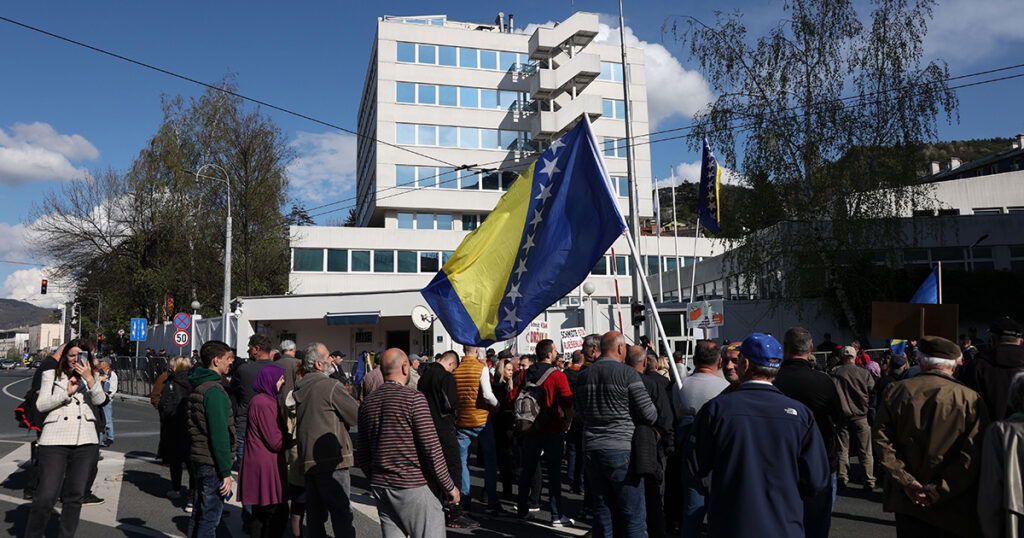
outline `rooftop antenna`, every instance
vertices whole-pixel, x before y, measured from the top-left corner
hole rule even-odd
[[[509,13],[508,18],[508,33],[514,33],[514,14]]]
[[[498,12],[495,20],[495,24],[498,28],[499,32],[505,33],[504,16],[504,12]]]

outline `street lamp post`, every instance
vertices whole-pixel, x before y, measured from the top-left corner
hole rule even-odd
[[[199,167],[196,173],[196,179],[198,183],[200,177],[205,177],[219,181],[223,181],[227,187],[227,207],[225,237],[224,266],[224,282],[222,312],[222,341],[228,344],[229,334],[229,320],[231,295],[232,227],[231,190],[230,176],[221,166],[212,163],[208,163]],[[207,167],[212,167],[222,171],[224,179],[208,176],[201,176],[201,171]]]

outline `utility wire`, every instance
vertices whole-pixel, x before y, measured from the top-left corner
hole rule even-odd
[[[40,33],[117,59],[207,88],[228,95],[300,118],[362,138],[396,148],[409,153],[454,167],[458,166],[438,158],[412,150],[404,146],[380,140],[373,137],[302,113],[233,91],[175,72],[98,47],[9,18],[0,16],[0,21],[4,21],[26,29]]]

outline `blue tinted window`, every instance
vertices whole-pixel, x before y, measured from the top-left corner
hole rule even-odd
[[[479,89],[473,88],[459,87],[459,106],[467,108],[477,108],[479,103],[478,98]]]
[[[436,47],[432,45],[422,45],[418,45],[418,63],[435,64],[436,62]]]
[[[445,147],[456,147],[457,135],[456,127],[448,126],[438,126],[438,145]]]
[[[438,86],[438,104],[448,106],[457,106],[457,88],[454,86]]]
[[[431,213],[416,213],[416,229],[434,229],[434,215]]]
[[[459,147],[466,148],[479,148],[479,140],[478,129],[475,128],[459,127]]]
[[[603,148],[604,156],[609,157],[614,157],[616,149],[615,148],[615,140],[611,138],[604,138],[603,143]]]
[[[619,196],[624,197],[629,197],[629,182],[628,177],[619,177],[618,180],[619,181],[618,192]]]
[[[502,130],[500,133],[500,144],[502,149],[512,149],[515,144],[518,137],[518,131],[513,131]]]
[[[418,87],[418,102],[422,104],[436,104],[436,87],[432,85],[419,84]]]
[[[398,165],[396,168],[396,186],[412,186],[415,181],[415,167],[411,166]]]
[[[497,102],[498,95],[496,90],[482,89],[480,91],[480,108],[493,109],[498,107],[498,100]]]
[[[454,168],[445,168],[443,167],[438,169],[438,187],[446,189],[454,189],[458,188],[458,174]]]
[[[621,100],[614,100],[615,110],[615,117],[617,118],[624,119],[626,115],[625,112],[625,101]]]
[[[436,216],[437,222],[437,230],[452,230],[453,226],[453,220],[452,215],[446,214],[439,214]]]
[[[397,251],[397,268],[399,273],[417,273],[417,252],[413,251]]]
[[[398,227],[400,229],[413,229],[413,214],[409,213],[397,213]]]
[[[412,145],[415,144],[415,126],[411,124],[399,123],[396,126],[397,137],[396,135],[397,144],[408,144]]]
[[[397,47],[397,58],[399,62],[404,62],[415,63],[415,45],[411,43],[398,42]]]
[[[611,67],[612,77],[614,81],[623,81],[623,67],[621,63],[613,63]]]
[[[323,259],[324,253],[323,249],[307,249],[297,248],[293,250],[293,271],[323,271]]]
[[[603,108],[602,115],[607,118],[613,118],[615,113],[614,106],[614,102],[611,100],[605,99],[602,100]]]
[[[436,169],[429,167],[417,167],[417,187],[434,187],[436,184]]]
[[[419,252],[420,270],[421,272],[430,273],[436,272],[440,269],[438,252]]]
[[[329,249],[327,252],[327,271],[332,272],[347,272],[348,268],[348,250],[341,250]]]
[[[598,260],[591,272],[592,275],[608,275],[607,269],[608,261],[608,256],[601,256]]]
[[[374,250],[374,272],[388,272],[386,273],[394,272],[394,250]]]
[[[525,65],[526,65],[530,62],[529,55],[525,53],[519,53],[518,56],[518,61],[520,65],[520,66]]]
[[[444,251],[442,254],[442,264],[447,263],[454,253],[453,251]]]
[[[418,145],[436,145],[436,126],[428,125],[417,125]]]
[[[498,130],[482,129],[480,130],[481,138],[481,142],[480,147],[488,149],[496,149],[500,148],[498,134]]]
[[[477,229],[479,223],[479,219],[477,215],[470,215],[464,214],[462,216],[463,230],[468,231]]]
[[[400,82],[397,83],[396,100],[400,103],[415,103],[415,84]]]
[[[445,66],[457,66],[457,50],[455,47],[445,46],[441,46],[438,50],[438,64]]]
[[[370,271],[370,251],[362,250],[353,250],[351,253],[351,271]]]
[[[499,104],[500,108],[504,109],[508,109],[517,101],[518,97],[518,92],[503,90],[499,90]]]
[[[478,64],[477,53],[477,49],[467,48],[459,48],[459,63],[461,67],[477,68]]]
[[[479,174],[473,171],[466,170],[461,172],[460,180],[462,189],[473,190],[479,190]]]
[[[480,69],[497,69],[497,53],[493,51],[479,50]]]
[[[517,64],[518,58],[517,53],[507,52],[500,52],[500,70],[506,71],[512,69]]]

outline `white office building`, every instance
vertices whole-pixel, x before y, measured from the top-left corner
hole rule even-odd
[[[280,297],[240,297],[237,341],[240,348],[254,331],[265,332],[275,338],[294,338],[300,344],[319,340],[350,355],[395,346],[414,351],[441,352],[455,345],[437,320],[426,332],[415,328],[409,316],[414,306],[425,304],[419,293],[468,233],[477,228],[516,178],[550,142],[565,133],[583,116],[590,118],[623,213],[628,215],[628,194],[623,79],[628,77],[632,102],[630,117],[634,137],[642,140],[649,130],[643,50],[629,47],[624,67],[619,46],[596,42],[598,15],[578,12],[552,28],[538,28],[530,34],[517,33],[505,18],[490,24],[455,22],[444,16],[378,18],[358,114],[358,177],[355,227],[293,226],[290,293]],[[627,242],[619,240],[592,272],[593,295],[575,290],[541,316],[557,343],[557,328],[582,327],[594,333],[619,325],[619,317],[629,326],[630,283]],[[722,251],[712,240],[684,238],[643,236],[638,243],[649,271],[670,270]],[[640,218],[653,216],[649,145],[641,144],[633,148]]]

